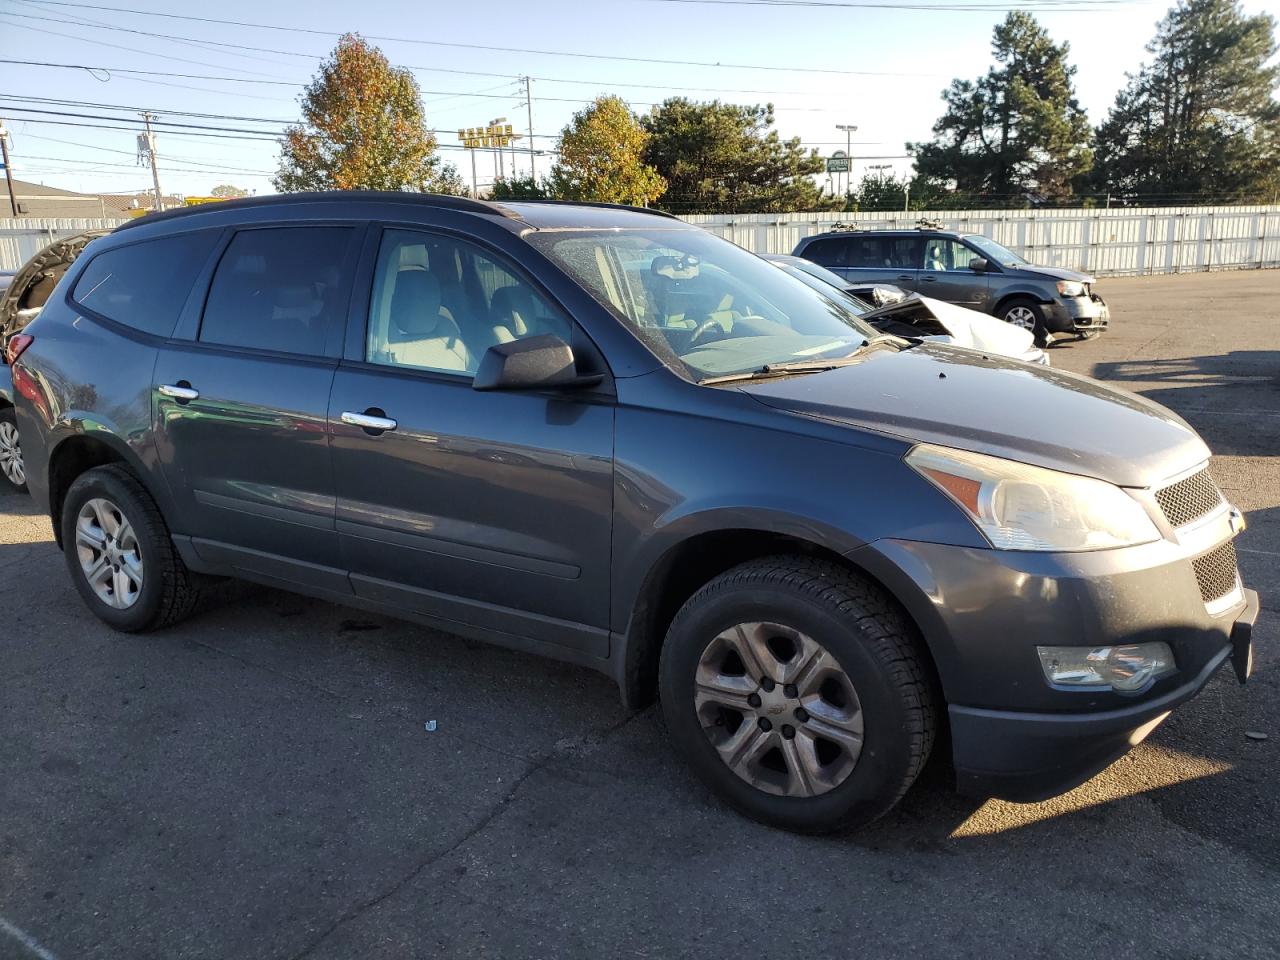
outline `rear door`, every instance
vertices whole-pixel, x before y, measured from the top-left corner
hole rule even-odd
[[[426,229],[388,229],[368,244],[368,308],[354,304],[345,357],[337,371],[329,411],[341,547],[355,593],[441,619],[569,647],[593,656],[607,655],[612,504],[614,402],[611,387],[569,391],[476,392],[471,383],[481,357],[490,344],[542,334],[558,335],[582,354],[585,336],[550,296],[500,252],[462,237]]]
[[[986,272],[979,273],[970,268],[969,261],[982,256],[959,240],[941,237],[927,237],[924,242],[918,290],[923,295],[982,312],[987,311],[989,278]]]
[[[246,573],[350,592],[340,561],[335,524],[335,495],[326,431],[328,398],[341,349],[343,320],[348,307],[352,275],[363,228],[346,223],[300,226],[256,226],[229,232],[207,280],[207,296],[186,330],[162,347],[155,371],[156,436],[165,475],[179,509],[174,534],[189,536],[201,557],[230,564]]]

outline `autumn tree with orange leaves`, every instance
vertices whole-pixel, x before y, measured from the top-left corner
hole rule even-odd
[[[409,70],[393,67],[382,52],[356,34],[345,34],[301,97],[302,121],[287,128],[274,185],[281,192],[355,189],[463,193],[463,185],[454,167],[438,158],[436,139],[427,125],[418,85]]]

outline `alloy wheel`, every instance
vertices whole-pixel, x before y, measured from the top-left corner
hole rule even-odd
[[[0,422],[0,471],[10,483],[20,487],[24,485],[26,481],[17,428],[13,423],[6,420]]]
[[[1025,306],[1015,306],[1006,313],[1005,317],[1005,321],[1015,326],[1034,332],[1036,325],[1036,319],[1035,315],[1031,309]]]
[[[830,652],[811,637],[786,625],[764,621],[737,624],[711,639],[700,657],[696,676],[695,707],[702,729],[726,765],[739,777],[765,793],[793,797],[811,797],[826,793],[844,782],[857,764],[864,737],[863,716],[854,684]]]
[[[90,587],[102,602],[116,609],[128,609],[139,599],[144,580],[144,564],[136,534],[130,522],[117,505],[104,498],[95,498],[86,502],[79,512],[76,522],[76,549],[82,571]]]

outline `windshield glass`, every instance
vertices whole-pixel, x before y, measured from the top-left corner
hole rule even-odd
[[[839,283],[838,287],[803,266],[786,262],[780,262],[776,265],[824,296],[835,298],[858,317],[874,308],[844,289],[847,284],[835,274],[831,275]]]
[[[971,235],[963,237],[965,241],[982,252],[987,259],[997,264],[1007,266],[1026,265],[1030,263],[1002,245],[984,236]]]
[[[693,379],[743,373],[790,361],[846,357],[879,333],[859,320],[850,304],[821,294],[785,271],[712,234],[698,229],[543,231],[528,235],[526,239],[570,274],[631,329],[663,361],[683,368]]]
[[[849,286],[848,281],[831,271],[811,261],[799,260],[798,262],[786,261],[781,261],[782,264],[809,275],[843,291]]]

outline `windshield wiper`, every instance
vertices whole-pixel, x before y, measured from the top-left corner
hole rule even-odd
[[[864,340],[854,352],[842,357],[821,359],[817,358],[769,363],[753,370],[705,378],[698,381],[699,386],[745,380],[761,379],[781,375],[822,372],[844,366],[856,361],[858,352],[872,341]],[[882,339],[877,336],[876,341]]]

